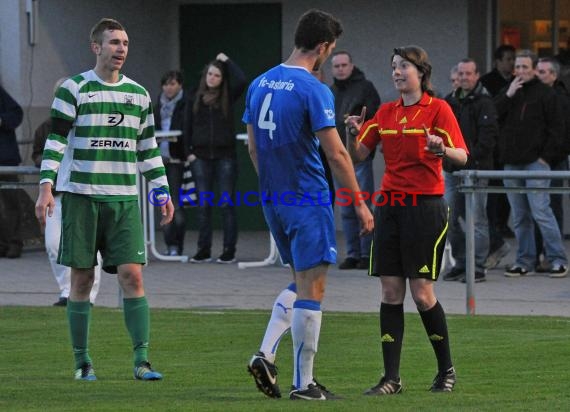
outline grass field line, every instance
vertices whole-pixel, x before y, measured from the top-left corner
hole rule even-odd
[[[119,410],[156,411],[236,411],[241,412],[278,410],[311,411],[323,409],[330,411],[538,411],[566,411],[570,402],[570,367],[570,320],[566,318],[537,316],[485,316],[449,315],[448,320],[452,356],[458,375],[456,390],[450,395],[434,395],[427,391],[437,368],[432,349],[418,314],[407,313],[400,371],[404,388],[404,394],[389,398],[364,397],[362,392],[377,383],[381,373],[381,353],[377,313],[324,312],[315,369],[317,379],[345,399],[324,405],[292,402],[287,399],[270,400],[257,391],[251,378],[246,371],[246,365],[252,354],[258,350],[271,310],[237,310],[151,309],[151,324],[150,358],[155,368],[165,375],[164,381],[154,383],[133,381],[131,345],[120,309],[95,306],[92,312],[90,335],[90,350],[98,380],[92,383],[73,381],[73,361],[65,308],[2,306],[0,310],[0,411],[115,411]],[[286,392],[292,380],[292,339],[287,333],[279,347],[277,362],[282,390]]]

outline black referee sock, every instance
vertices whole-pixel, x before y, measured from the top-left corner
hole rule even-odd
[[[381,303],[380,314],[380,328],[383,360],[384,364],[384,376],[388,379],[397,380],[399,376],[400,359],[404,328],[404,313],[403,304],[393,305],[394,304]]]
[[[435,353],[437,359],[439,372],[445,372],[452,366],[447,325],[444,311],[438,300],[433,308],[423,312],[419,311],[424,326]]]

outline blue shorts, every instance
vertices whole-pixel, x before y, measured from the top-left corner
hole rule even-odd
[[[263,203],[263,212],[284,264],[290,264],[295,271],[302,271],[310,269],[324,263],[335,264],[337,254],[334,221],[331,205],[315,206],[299,206],[270,203]]]

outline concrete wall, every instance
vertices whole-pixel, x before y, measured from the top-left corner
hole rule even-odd
[[[36,43],[32,47],[28,41],[28,20],[25,0],[2,0],[2,11],[0,15],[0,80],[5,87],[24,108],[26,115],[18,133],[23,159],[29,164],[33,131],[48,114],[52,98],[53,85],[58,78],[79,73],[93,67],[95,60],[89,46],[89,32],[94,23],[102,17],[113,17],[125,24],[130,40],[130,51],[123,72],[145,86],[155,99],[159,91],[159,79],[163,72],[179,65],[180,44],[178,38],[178,5],[189,3],[204,3],[204,0],[99,0],[95,2],[78,2],[74,0],[34,0],[36,12]],[[350,2],[335,0],[312,0],[309,5],[305,0],[283,0],[283,59],[288,56],[293,46],[293,33],[298,17],[309,7],[321,8],[334,14],[342,20],[345,30],[336,47],[349,50],[353,55],[356,63],[375,84],[384,101],[397,97],[390,79],[390,57],[393,47],[414,43],[423,46],[428,52],[434,67],[433,84],[444,93],[448,90],[448,68],[467,54],[467,0],[427,0],[420,2],[412,0],[354,0]],[[263,3],[259,0],[210,0],[209,3]],[[325,65],[325,77],[330,81],[330,62]]]
[[[26,33],[21,25],[25,22],[23,13],[20,10],[20,2],[17,0],[6,0],[2,2],[0,17],[0,82],[9,93],[16,98],[20,96],[21,92],[20,76],[22,60],[21,53],[25,39],[22,38]]]
[[[130,45],[128,57],[123,70],[125,74],[141,83],[153,94],[158,93],[160,76],[167,70],[178,65],[179,48],[176,39],[178,28],[177,8],[175,2],[148,0],[99,0],[95,2],[78,2],[70,0],[39,0],[39,39],[35,49],[34,87],[38,89],[37,98],[33,99],[37,105],[44,106],[51,104],[51,95],[53,84],[60,76],[76,74],[94,67],[95,57],[90,49],[89,33],[92,27],[100,18],[107,17],[115,18],[124,25],[129,36]]]
[[[177,3],[173,1],[137,0],[99,0],[95,2],[79,2],[72,0],[37,0],[36,44],[31,46],[28,41],[28,23],[24,0],[2,0],[0,19],[0,81],[25,110],[24,122],[18,130],[18,138],[21,143],[21,153],[25,163],[30,163],[31,147],[30,141],[34,130],[49,113],[54,82],[61,77],[72,75],[94,68],[95,58],[90,50],[89,33],[93,25],[102,17],[114,17],[126,26],[130,42],[130,50],[123,72],[145,86],[154,98],[160,90],[159,80],[164,71],[179,66],[178,22]]]
[[[412,0],[384,0],[370,1],[364,0],[338,1],[317,0],[310,3],[311,7],[321,8],[341,18],[345,31],[337,43],[337,49],[345,49],[351,52],[355,63],[377,87],[383,101],[391,100],[397,97],[391,80],[390,57],[394,47],[412,44],[421,45],[428,53],[433,66],[433,84],[443,93],[447,92],[449,68],[467,54],[467,9],[465,0],[425,0],[420,2]],[[298,16],[307,9],[307,3],[303,1],[286,1],[284,5],[284,25],[283,30],[284,56],[288,55],[293,45],[293,33]],[[325,68],[328,81],[333,79],[330,74],[330,61]]]
[[[443,93],[448,91],[449,68],[468,54],[468,0],[425,0],[421,2],[413,0],[353,0],[349,2],[342,0],[313,0],[309,2],[305,0],[269,1],[249,0],[208,0],[210,4],[238,3],[283,3],[283,48],[282,54],[284,59],[289,55],[293,47],[293,33],[299,16],[309,8],[318,8],[331,13],[342,21],[345,31],[337,43],[337,49],[348,49],[353,55],[355,62],[375,84],[384,100],[394,99],[396,95],[390,79],[390,56],[394,47],[412,44],[420,45],[427,50],[434,68],[433,83]],[[179,0],[179,4],[205,3],[203,0]],[[330,82],[330,61],[325,66],[326,80]]]
[[[123,72],[146,86],[153,97],[159,93],[159,78],[164,71],[178,66],[180,45],[178,39],[178,5],[186,3],[203,3],[203,1],[165,0],[99,0],[95,2],[79,2],[72,0],[36,0],[36,44],[32,47],[28,42],[28,25],[25,0],[2,0],[2,12],[0,16],[0,81],[26,110],[26,117],[19,131],[19,139],[23,142],[29,141],[34,129],[48,113],[54,83],[59,77],[75,74],[92,68],[95,62],[89,46],[89,30],[100,17],[113,17],[125,24],[132,45]],[[331,0],[313,0],[309,6],[305,0],[283,1],[283,58],[287,57],[292,49],[293,32],[299,15],[309,7],[321,8],[338,16],[344,24],[345,33],[338,42],[338,47],[352,51],[356,63],[375,84],[384,100],[396,98],[390,79],[389,58],[393,47],[413,43],[423,46],[429,53],[434,66],[434,84],[443,92],[447,91],[449,66],[467,53],[467,0],[426,0],[422,2],[411,0],[354,0],[350,2]],[[211,0],[210,3],[262,3],[257,0]],[[330,65],[326,64],[325,72],[330,81]],[[415,10],[412,17],[409,10]]]

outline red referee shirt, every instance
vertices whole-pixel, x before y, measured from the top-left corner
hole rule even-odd
[[[452,148],[462,148],[468,153],[464,140],[455,116],[446,101],[424,94],[419,102],[411,106],[404,106],[401,99],[381,105],[374,117],[364,123],[357,139],[372,151],[381,142],[386,166],[380,190],[431,195],[444,195],[444,180],[442,174],[442,159],[424,149],[426,142],[426,137],[423,126],[427,128],[430,133],[442,137],[445,145]]]

